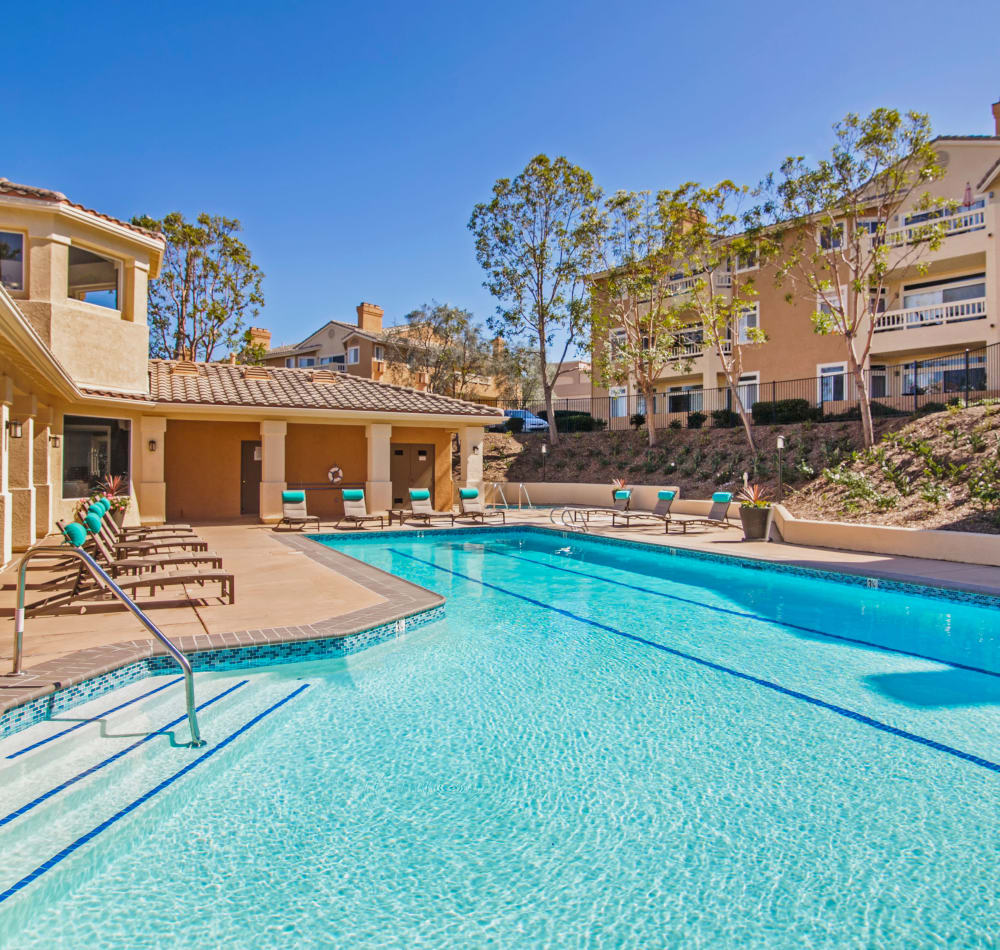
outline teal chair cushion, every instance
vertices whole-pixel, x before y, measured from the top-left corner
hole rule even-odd
[[[282,503],[295,504],[305,501],[305,491],[282,491]]]
[[[410,489],[409,492],[411,500],[417,500],[421,501],[430,499],[430,493],[428,489]]]
[[[676,491],[670,490],[662,490],[658,492],[658,499],[666,501],[672,500],[676,496]]]
[[[459,491],[461,499],[470,500],[478,497],[478,489],[474,488],[460,488]]]
[[[101,505],[106,513],[111,507],[111,502],[107,497],[103,497],[98,500],[97,504]]]
[[[728,492],[717,492],[712,495],[712,503],[730,503],[732,499],[732,493]]]
[[[64,537],[67,543],[79,548],[86,539],[87,535],[86,528],[81,524],[75,522],[67,525],[63,530]]]
[[[102,506],[98,504],[93,504],[87,510],[87,515],[94,515],[100,520],[106,515],[106,509]]]
[[[626,500],[630,498],[631,494],[631,490],[616,490],[614,493],[615,500]]]
[[[86,527],[88,529],[95,534],[99,532],[101,528],[101,520],[97,515],[88,513],[83,519],[83,523]]]
[[[342,493],[344,501],[360,501],[364,499],[364,491],[361,489],[344,489]]]

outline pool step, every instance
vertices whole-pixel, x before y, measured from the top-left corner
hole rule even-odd
[[[285,678],[256,677],[251,689],[245,676],[216,676],[198,683],[199,706],[205,710],[202,730],[209,744],[198,750],[179,744],[188,742],[182,683],[149,696],[149,688],[131,690],[137,701],[118,709],[130,696],[108,703],[108,697],[73,711],[73,718],[83,721],[105,711],[99,721],[59,736],[74,722],[46,723],[11,738],[0,745],[0,850],[5,856],[0,868],[0,905],[5,914],[29,914],[28,904],[37,899],[40,888],[63,888],[87,878],[96,870],[104,826],[131,824],[131,834],[144,835],[156,804],[167,799],[158,793],[171,787],[171,808],[179,807],[197,796],[197,775],[204,762],[226,749],[239,749],[250,724],[272,713],[306,684],[291,683]],[[122,827],[114,835],[120,847]],[[6,757],[30,746],[30,751]]]

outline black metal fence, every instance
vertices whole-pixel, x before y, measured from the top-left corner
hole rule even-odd
[[[873,365],[864,373],[874,416],[899,415],[933,411],[955,401],[966,405],[979,400],[1000,397],[1000,343],[939,357]],[[677,386],[656,394],[652,408],[641,395],[627,394],[553,400],[553,408],[560,431],[623,430],[644,425],[650,409],[657,429],[740,425],[734,395],[728,387],[706,389],[696,386]],[[860,418],[860,403],[857,382],[845,368],[834,366],[820,376],[762,382],[748,373],[739,387],[738,399],[750,411],[754,424],[776,424],[809,420],[821,422]],[[519,414],[524,418],[524,431],[543,431],[537,420],[547,420],[544,400],[520,402],[477,400]]]

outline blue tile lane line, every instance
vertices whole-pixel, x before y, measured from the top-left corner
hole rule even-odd
[[[113,825],[238,738],[266,717],[293,699],[307,689],[309,684],[305,683],[248,721],[241,727],[179,770],[99,824],[91,830],[68,845],[51,858],[0,893],[0,905],[8,899]]]
[[[4,826],[65,789],[123,757],[123,756],[158,737],[187,719],[185,714],[107,758],[72,777],[10,813],[0,818],[0,827]],[[246,684],[248,680],[242,680],[198,706],[196,710],[201,711]]]
[[[57,739],[113,713],[125,708],[130,705],[182,681],[182,677],[179,677],[138,696],[126,702],[100,713],[89,719],[81,721],[66,729],[42,739],[7,756],[6,759],[13,759]]]
[[[612,627],[493,584],[390,547],[392,553],[512,597],[559,614],[576,621],[696,664],[804,702],[875,729],[954,757],[1000,774],[1000,764],[911,732],[900,729],[847,708],[836,705],[781,685]]]
[[[827,632],[821,630],[739,610],[706,604],[693,599],[658,591],[644,587],[595,575],[582,571],[553,565],[484,545],[484,549],[495,555],[544,567],[551,570],[574,575],[654,596],[697,606],[704,609],[804,632],[881,651],[934,662],[951,667],[994,677],[1000,677],[1000,673],[982,668],[874,643],[865,640]]]

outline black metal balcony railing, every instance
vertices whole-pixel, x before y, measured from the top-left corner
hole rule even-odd
[[[1000,398],[1000,343],[942,357],[873,366],[864,373],[874,415],[915,413],[956,401],[966,404],[979,400]],[[739,387],[739,399],[758,425],[786,418],[789,408],[771,409],[772,404],[798,400],[797,411],[809,410],[808,417],[816,421],[835,421],[860,416],[859,392],[856,380],[845,370],[833,370],[820,376],[759,382],[748,380]],[[678,427],[727,426],[739,424],[734,398],[728,387],[656,393],[653,408],[656,428]],[[566,425],[576,429],[626,430],[634,426],[636,415],[646,416],[650,408],[642,395],[633,394],[555,399],[552,410],[564,418],[577,417]],[[544,419],[546,408],[543,400],[513,401],[476,400],[503,409],[526,410]],[[586,415],[598,421],[588,423]]]

